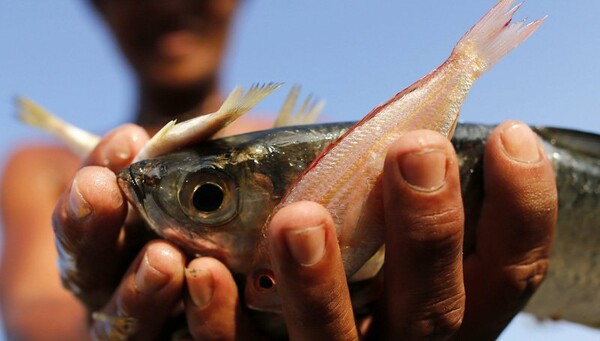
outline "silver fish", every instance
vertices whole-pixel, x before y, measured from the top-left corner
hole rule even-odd
[[[207,160],[184,159],[175,167],[192,177],[175,176],[174,180],[162,181],[171,165],[167,162],[157,164],[143,163],[130,168],[129,176],[133,182],[144,182],[133,187],[139,201],[162,189],[167,189],[139,208],[147,220],[153,220],[160,209],[170,209],[169,203],[176,203],[179,209],[169,211],[175,218],[153,227],[161,236],[192,250],[221,259],[235,272],[247,275],[244,296],[247,304],[254,309],[266,311],[279,311],[281,307],[266,245],[265,231],[269,217],[286,205],[303,199],[319,203],[328,209],[332,216],[340,244],[345,273],[352,283],[376,277],[383,263],[382,250],[384,242],[381,215],[371,211],[366,200],[382,172],[384,155],[391,144],[408,131],[419,129],[430,129],[448,137],[452,136],[462,104],[475,81],[513,49],[526,40],[540,27],[545,18],[528,23],[524,20],[512,23],[512,17],[522,4],[513,5],[515,0],[507,0],[499,2],[474,25],[458,42],[446,61],[433,71],[373,110],[326,148],[318,157],[304,158],[291,162],[287,160],[289,167],[300,167],[305,171],[293,175],[295,180],[270,178],[273,173],[289,175],[276,160],[286,155],[284,150],[276,151],[281,155],[277,156],[269,149],[273,144],[257,145],[246,155],[223,154],[217,151]],[[231,168],[248,160],[254,161],[256,169],[243,172],[237,183],[228,180],[227,175],[241,171]],[[161,155],[170,149],[170,144],[163,148],[164,137],[159,132],[152,150],[161,150],[153,155]],[[257,165],[258,159],[272,165],[266,172]],[[235,215],[241,206],[249,206],[245,214]],[[206,166],[199,172],[190,169],[199,163]],[[216,217],[212,212],[224,207],[223,213]],[[292,136],[288,144],[298,144],[296,136]],[[186,221],[186,216],[192,218],[196,226]],[[302,161],[314,159],[310,166]],[[252,209],[252,205],[262,205],[260,209]],[[173,134],[176,143],[180,138]],[[285,195],[279,195],[286,188]],[[261,158],[264,153],[269,158]]]
[[[191,255],[200,254],[217,258],[226,264],[234,274],[247,274],[260,236],[260,229],[289,186],[323,149],[349,129],[353,123],[333,123],[282,128],[234,136],[206,142],[165,156],[135,163],[118,175],[120,185],[153,230],[185,248]],[[559,196],[559,216],[556,238],[546,279],[525,310],[542,317],[560,318],[592,326],[600,326],[600,297],[596,291],[600,284],[600,214],[600,150],[600,136],[577,131],[555,128],[534,127],[555,170]],[[472,252],[474,227],[469,223],[478,216],[483,195],[482,158],[486,140],[493,127],[473,124],[458,124],[452,141],[458,152],[463,196],[466,211],[465,254]]]
[[[431,73],[399,93],[382,106],[376,108],[352,128],[325,153],[319,154],[328,145],[340,136],[337,131],[346,127],[324,131],[317,127],[311,131],[291,132],[285,130],[245,135],[234,140],[221,140],[156,159],[136,163],[119,175],[121,186],[152,228],[160,235],[179,244],[191,254],[209,255],[222,260],[235,274],[246,274],[246,302],[256,309],[269,310],[278,307],[275,284],[269,277],[270,258],[264,247],[264,231],[269,215],[281,207],[297,200],[313,200],[325,206],[332,214],[340,240],[361,240],[369,236],[368,241],[343,246],[342,254],[346,273],[352,282],[371,278],[377,274],[382,261],[380,251],[383,241],[381,233],[365,228],[382,224],[359,224],[363,219],[364,202],[358,199],[366,197],[381,171],[383,157],[390,143],[406,132],[415,129],[430,129],[450,137],[454,131],[461,105],[475,80],[514,48],[524,41],[542,24],[543,20],[511,22],[521,3],[513,7],[514,0],[499,1],[457,44],[449,58]],[[169,124],[153,137],[135,160],[166,154],[192,141],[203,141],[279,86],[273,84],[251,89],[246,93],[240,89],[233,92],[217,112],[188,122]],[[477,196],[481,187],[474,184],[471,190],[465,190],[466,199]],[[261,138],[262,134],[276,134],[281,140]],[[25,113],[40,113],[35,107],[26,105]],[[476,179],[474,168],[468,167],[471,179]],[[42,127],[55,126],[42,119]],[[309,165],[318,153],[320,161]],[[365,297],[364,291],[352,297]],[[344,161],[353,165],[345,168]],[[89,150],[92,143],[82,150]],[[323,133],[332,138],[323,138]]]

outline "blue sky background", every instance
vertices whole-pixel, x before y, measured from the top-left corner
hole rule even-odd
[[[225,94],[237,85],[248,86],[256,82],[282,81],[288,84],[300,83],[305,91],[328,101],[322,121],[356,120],[443,62],[457,41],[496,1],[491,0],[435,1],[291,1],[247,0],[240,13],[223,73],[222,89]],[[131,119],[135,101],[135,91],[132,77],[101,22],[83,0],[39,1],[31,0],[0,2],[0,163],[4,161],[12,150],[26,141],[50,139],[28,127],[21,126],[14,118],[14,95],[27,95],[68,121],[99,134]],[[531,38],[476,83],[463,107],[461,121],[495,123],[509,119],[519,119],[532,124],[555,125],[600,133],[600,68],[598,64],[600,49],[600,3],[596,0],[530,0],[519,10],[517,18],[539,18],[548,13],[549,18]],[[600,339],[600,332],[563,323],[540,323],[529,316],[519,316],[503,335],[503,339]],[[257,111],[263,114],[277,112],[286,93],[285,88],[259,105]]]

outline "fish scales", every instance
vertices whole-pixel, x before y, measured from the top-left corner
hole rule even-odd
[[[222,259],[235,274],[248,272],[248,261],[252,256],[259,233],[250,227],[265,222],[272,208],[279,202],[287,187],[314,159],[326,146],[339,136],[339,129],[332,129],[330,133],[324,133],[321,128],[294,128],[252,133],[204,142],[195,148],[173,153],[164,158],[149,159],[135,163],[119,174],[119,181],[130,201],[135,204],[142,216],[158,234],[181,245],[191,254],[199,253]],[[215,184],[233,198],[220,204],[231,209],[214,212],[194,212],[192,199],[195,192],[201,184]],[[335,123],[330,127],[339,127]]]
[[[600,297],[597,293],[597,289],[600,285],[600,209],[600,148],[593,150],[590,146],[600,147],[600,136],[593,134],[565,129],[542,127],[533,127],[534,131],[540,136],[543,147],[555,171],[559,203],[557,227],[550,259],[550,267],[543,283],[529,303],[525,310],[539,316],[557,319],[564,319],[600,328]],[[477,204],[484,194],[482,184],[483,176],[482,169],[484,141],[489,134],[491,126],[469,125],[456,130],[453,141],[459,153],[461,180],[467,223],[465,254],[473,244],[474,230],[471,226],[477,217]]]
[[[590,146],[597,146],[600,141],[597,135],[580,132],[574,132],[564,129],[544,128],[537,131],[540,135],[547,137],[542,142],[555,169],[559,196],[559,212],[555,240],[552,250],[551,264],[545,284],[539,289],[539,294],[532,299],[530,306],[539,309],[556,318],[562,318],[566,316],[571,320],[600,328],[600,309],[599,294],[591,289],[600,287],[600,158],[599,149],[591,151]],[[542,299],[543,297],[552,298],[551,303]]]
[[[487,13],[460,39],[447,59],[433,71],[370,112],[321,153],[309,167],[293,182],[271,214],[292,203],[302,201],[313,201],[325,207],[331,215],[336,231],[346,276],[354,281],[376,276],[378,269],[375,263],[383,264],[380,255],[384,242],[383,215],[368,206],[382,207],[375,202],[380,197],[372,192],[382,172],[387,149],[405,133],[418,129],[433,130],[447,137],[451,137],[463,102],[476,79],[527,38],[541,25],[544,19],[536,20],[526,25],[524,20],[512,24],[512,17],[521,5],[513,6],[515,0],[505,0],[499,2]],[[281,311],[266,238],[263,238],[254,255],[253,272],[246,282],[245,295],[247,304],[255,309],[267,311]],[[268,221],[262,227],[265,236]]]
[[[186,248],[190,254],[202,254],[219,258],[236,274],[245,274],[252,269],[249,265],[260,237],[262,225],[289,185],[320,152],[352,126],[352,122],[282,128],[234,136],[212,141],[165,156],[137,163],[119,174],[119,182],[129,198],[145,216],[150,228],[166,238],[177,236],[174,241]],[[596,212],[600,212],[600,156],[588,148],[589,141],[600,145],[600,136],[563,129],[534,127],[555,170],[559,197],[559,209],[557,231],[547,277],[526,308],[530,312],[542,317],[562,318],[587,325],[598,326],[600,313],[600,300],[596,292],[600,284],[600,216]],[[462,191],[466,215],[465,256],[473,252],[475,225],[484,195],[494,195],[483,191],[483,154],[485,142],[494,126],[470,124],[458,124],[452,140],[458,154]],[[235,217],[223,217],[223,211],[213,212],[217,218],[208,227],[197,217],[184,214],[181,208],[181,193],[186,193],[186,186],[198,186],[185,180],[205,181],[194,174],[202,174],[206,169],[227,173],[227,177],[219,177],[220,181],[231,181],[220,187],[235,187],[240,200],[235,203]],[[209,239],[213,248],[207,248],[197,240]],[[228,253],[216,252],[221,249],[229,249]],[[147,172],[156,178],[147,179]],[[174,228],[171,235],[164,231]],[[158,179],[156,169],[162,169]],[[142,190],[133,190],[137,186],[143,186]],[[144,193],[143,198],[135,193]]]
[[[522,4],[513,7],[514,0],[501,0],[459,41],[448,60],[435,70],[370,113],[336,140],[333,136],[326,144],[333,147],[311,148],[311,142],[297,140],[289,135],[279,144],[252,144],[252,140],[263,135],[248,135],[236,138],[237,144],[249,143],[253,149],[238,148],[223,140],[205,143],[204,147],[195,148],[196,153],[172,154],[165,158],[137,163],[119,175],[120,184],[151,226],[159,219],[163,225],[153,225],[160,235],[181,245],[191,253],[208,255],[221,259],[235,273],[247,275],[245,298],[248,305],[258,310],[273,311],[280,309],[274,280],[268,290],[256,279],[271,272],[269,255],[265,246],[265,230],[269,217],[281,207],[297,200],[314,200],[327,207],[335,221],[346,273],[352,282],[376,276],[381,261],[383,239],[381,233],[365,226],[384,226],[380,218],[374,219],[360,199],[366,197],[381,171],[382,161],[388,146],[406,131],[423,128],[434,130],[447,136],[452,135],[462,103],[472,85],[479,76],[532,34],[544,20],[511,22],[513,15]],[[236,87],[217,112],[180,123],[171,122],[150,140],[135,158],[139,160],[166,154],[196,141],[205,141],[281,85],[273,83],[253,86],[248,92]],[[598,237],[596,219],[581,207],[595,210],[597,191],[597,175],[588,172],[593,162],[586,160],[581,168],[571,168],[579,162],[579,155],[558,173],[558,179],[569,183],[561,208],[568,206],[579,227],[566,232],[565,244],[572,257],[565,257],[565,266],[592,257],[585,269],[593,272],[597,270],[597,254],[593,248],[572,251],[572,239],[593,243]],[[470,228],[478,215],[477,205],[483,196],[481,168],[481,142],[462,140],[462,151],[472,155],[462,157],[463,194],[467,209],[465,254],[473,248],[474,229]],[[557,283],[568,283],[583,291],[579,297],[568,296],[583,307],[575,309],[573,320],[589,324],[589,316],[598,316],[596,308],[589,309],[589,285],[597,283],[597,275],[582,279],[582,271],[571,269]],[[39,119],[40,110],[23,102],[22,119],[35,116],[36,120],[24,120],[42,128],[61,127],[50,130],[86,152],[96,143],[85,143],[63,124]],[[594,148],[585,147],[585,141],[574,142],[583,136],[565,140],[558,135],[571,136],[572,132],[549,129],[552,138],[547,149],[562,147],[569,152],[597,156]],[[558,317],[573,316],[555,301],[543,301],[536,310]],[[561,149],[551,153],[555,167],[562,167]],[[566,225],[574,221],[568,217],[558,223]],[[83,140],[98,140],[85,134]],[[362,162],[367,168],[354,168]],[[310,117],[315,110],[307,109]],[[311,164],[307,160],[317,157]],[[560,288],[553,293],[561,294]]]
[[[244,294],[246,304],[256,310],[280,312],[281,308],[269,252],[266,243],[266,231],[270,217],[283,207],[298,201],[310,200],[323,205],[330,213],[334,221],[346,276],[353,282],[376,277],[383,263],[384,226],[383,215],[375,210],[371,193],[382,172],[385,153],[392,143],[408,131],[419,129],[430,129],[448,137],[452,136],[462,104],[475,80],[538,29],[544,19],[536,20],[525,25],[525,20],[512,24],[512,17],[521,5],[513,6],[515,0],[505,0],[499,2],[487,13],[459,40],[449,57],[435,70],[373,110],[324,149],[287,188],[277,204],[265,217],[262,212],[260,233],[250,233],[243,227],[251,226],[240,220],[237,228],[247,232],[240,238],[235,234],[224,234],[207,226],[203,238],[187,238],[187,243],[221,259],[226,258],[230,267],[247,275]],[[186,190],[175,196],[184,213],[192,212],[198,221],[210,226],[218,218],[212,217],[212,212],[223,206],[228,208],[219,219],[228,221],[234,218],[237,206],[267,203],[276,185],[264,174],[254,171],[261,165],[256,157],[252,163],[254,169],[244,168],[237,171],[247,177],[246,186],[254,185],[257,190],[241,192],[232,179],[228,178],[228,168],[236,163],[226,163],[193,176],[203,178],[204,183],[196,184],[194,178],[183,180]],[[155,140],[154,149],[158,150],[187,141],[196,134],[190,133],[183,139],[180,134],[173,134],[173,143],[168,143],[161,133]],[[161,231],[162,235],[172,240],[186,238],[186,231],[177,231],[177,224],[166,224]],[[138,178],[135,172],[130,172],[134,181],[157,182],[155,173],[151,179]],[[234,101],[241,96],[234,92],[225,103]],[[232,257],[231,252],[246,254],[249,258]],[[241,250],[250,244],[255,245],[250,253]],[[275,88],[268,87],[256,99]],[[148,217],[155,210],[146,210],[144,214]],[[143,198],[145,192],[138,187],[137,191]],[[224,159],[235,160],[240,159],[234,155]],[[224,105],[223,113],[227,113],[229,105]],[[165,126],[165,131],[174,131],[170,126]],[[187,165],[181,164],[176,169],[184,169]],[[252,94],[248,103],[255,102]],[[278,150],[279,154],[284,155],[285,150]],[[221,186],[215,183],[225,179]],[[289,161],[287,165],[299,165]]]

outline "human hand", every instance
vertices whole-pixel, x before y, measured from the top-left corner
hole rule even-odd
[[[270,230],[270,247],[276,261],[274,266],[288,329],[292,338],[302,338],[316,335],[350,339],[357,337],[358,329],[366,336],[411,337],[445,337],[450,336],[491,338],[497,336],[524,304],[540,282],[545,271],[556,211],[556,195],[552,171],[546,158],[530,163],[515,162],[508,157],[503,142],[510,139],[509,123],[497,128],[491,137],[486,152],[486,192],[498,193],[493,197],[485,197],[481,217],[477,226],[478,236],[476,252],[464,259],[464,282],[462,250],[463,218],[455,156],[447,140],[430,132],[416,132],[408,134],[392,148],[387,158],[383,181],[388,225],[386,267],[395,266],[386,272],[386,294],[372,320],[356,328],[333,226],[326,210],[312,203],[299,203],[279,212],[272,222]],[[253,334],[246,317],[242,315],[237,289],[231,275],[221,263],[211,258],[199,258],[189,264],[184,278],[190,291],[186,295],[187,316],[191,334],[198,339],[218,336],[226,339],[243,338]],[[168,284],[158,290],[166,290],[169,302],[175,302],[180,294],[184,261],[178,250],[164,242],[157,242],[158,252],[146,249],[131,266],[130,271],[103,311],[106,316],[122,316],[124,306],[148,307],[148,296],[140,295],[135,284],[137,264],[156,255],[172,255],[156,266],[167,271]],[[425,192],[407,184],[405,178],[430,188],[432,178],[410,178],[408,174],[400,175],[398,164],[409,163],[421,170],[429,170],[441,151],[448,160],[441,187]],[[300,265],[296,260],[317,259],[308,251],[318,249],[319,238],[286,238],[287,232],[307,229],[309,233],[290,233],[295,236],[324,234],[324,251],[321,260],[311,265]],[[128,308],[128,316],[137,322],[137,327],[148,324],[154,327],[155,335],[165,316],[139,317],[145,310]],[[426,160],[413,157],[422,149],[439,151],[422,154]],[[154,305],[165,311],[175,303]],[[521,146],[532,145],[540,146],[525,139]],[[114,323],[100,323],[100,327],[114,327]]]
[[[177,248],[164,241],[155,241],[144,246],[148,238],[145,228],[132,226],[124,227],[127,214],[127,204],[117,184],[114,172],[128,165],[148,139],[146,132],[138,126],[126,125],[108,134],[85,162],[56,206],[53,218],[56,245],[59,252],[59,265],[64,286],[75,294],[86,306],[92,318],[91,333],[98,338],[128,335],[135,335],[143,339],[156,338],[180,299],[184,278],[185,257]]]
[[[386,253],[384,293],[371,316],[357,323],[354,317],[334,226],[328,212],[316,203],[302,202],[285,207],[274,216],[269,228],[269,246],[286,324],[291,339],[418,339],[422,338],[495,339],[526,303],[541,282],[547,269],[549,252],[556,220],[557,200],[553,171],[533,133],[523,124],[508,122],[498,127],[489,138],[485,153],[485,193],[491,193],[483,199],[482,210],[476,223],[476,243],[472,253],[463,256],[464,217],[456,155],[450,142],[440,135],[429,131],[411,132],[402,137],[388,153],[382,181],[386,224]],[[188,320],[193,335],[199,340],[218,335],[226,339],[244,338],[254,334],[236,333],[235,322],[239,312],[238,296],[232,279],[227,277],[227,269],[212,259],[208,270],[213,278],[209,290],[217,300],[209,301]],[[219,322],[222,316],[228,316],[228,328]],[[228,296],[228,304],[221,303]],[[199,325],[193,321],[207,321]]]
[[[455,337],[461,339],[492,339],[497,337],[524,305],[540,284],[547,270],[549,253],[557,215],[557,197],[553,171],[535,135],[523,123],[507,122],[494,130],[487,142],[484,161],[484,196],[478,221],[474,225],[476,238],[474,252],[463,255],[463,210],[460,194],[456,159],[450,145],[444,140],[417,132],[408,135],[391,150],[386,161],[384,200],[386,208],[396,206],[397,210],[386,209],[386,264],[387,326],[391,335],[402,337]],[[448,162],[444,181],[434,170],[436,166],[434,152],[418,156],[418,150],[445,150]],[[426,192],[407,185],[407,181],[430,189],[437,183],[444,184],[436,190]],[[417,174],[404,174],[404,170],[412,169]]]
[[[181,250],[165,240],[155,240],[148,242],[147,229],[130,222],[125,223],[127,215],[127,202],[120,190],[114,172],[126,167],[149,138],[142,128],[132,125],[125,125],[108,134],[95,149],[75,176],[71,184],[62,196],[55,208],[53,222],[61,276],[64,286],[76,295],[85,305],[91,318],[89,328],[90,336],[95,339],[159,339],[178,327],[170,324],[174,318],[185,312],[194,336],[207,335],[211,338],[231,339],[236,335],[257,335],[246,318],[242,318],[236,285],[228,269],[217,260],[205,257],[192,260],[189,264]],[[249,332],[244,332],[241,326],[246,326]],[[185,300],[185,307],[180,303]]]
[[[162,332],[172,332],[167,325],[172,315],[181,314],[183,310],[180,304],[183,298],[191,335],[198,339],[209,338],[233,339],[242,336],[254,339],[258,334],[242,311],[236,284],[228,269],[217,260],[206,257],[194,259],[186,266],[185,256],[178,248],[165,241],[155,240],[145,245],[146,238],[136,239],[145,229],[137,230],[131,226],[125,226],[128,205],[118,186],[114,172],[128,165],[148,139],[146,133],[137,126],[127,125],[117,129],[106,136],[77,173],[71,185],[62,196],[55,209],[53,222],[62,280],[66,288],[73,292],[86,306],[91,319],[89,330],[92,337],[100,339],[159,339]],[[188,290],[183,292],[184,281]]]
[[[534,134],[523,124],[508,122],[498,127],[489,138],[484,157],[485,190],[481,213],[477,222],[475,250],[463,256],[464,218],[456,155],[450,143],[440,135],[427,131],[410,132],[403,137],[388,152],[382,181],[386,224],[386,252],[384,293],[371,320],[357,327],[351,309],[346,281],[331,219],[323,208],[312,203],[299,203],[283,209],[274,217],[269,232],[271,252],[285,319],[291,339],[354,339],[359,337],[400,339],[423,338],[495,339],[524,305],[540,284],[548,267],[548,258],[557,214],[557,198],[553,172]]]

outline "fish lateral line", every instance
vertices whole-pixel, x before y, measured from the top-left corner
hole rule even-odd
[[[284,195],[281,201],[283,203],[298,184],[306,175],[314,170],[328,154],[359,128],[374,118],[383,110],[389,107],[394,103],[401,100],[407,95],[418,89],[429,81],[441,70],[448,67],[452,63],[463,58],[470,59],[475,59],[473,73],[469,78],[473,82],[483,73],[492,67],[497,61],[530,36],[548,16],[534,21],[523,27],[524,19],[515,24],[511,24],[513,15],[523,5],[523,1],[507,11],[515,0],[501,0],[463,35],[452,51],[450,55],[442,64],[426,75],[395,95],[388,101],[376,107],[349,129],[335,141],[331,143],[291,185]],[[488,21],[495,19],[505,22],[484,40],[479,36],[479,29],[491,30],[483,24],[494,25]],[[494,48],[488,51],[486,45],[491,42],[512,43],[508,47],[504,46],[499,52]],[[450,139],[458,121],[458,112],[455,116],[448,132],[443,135]],[[503,37],[502,34],[508,35],[513,32],[513,36]],[[506,30],[513,28],[510,32]]]

